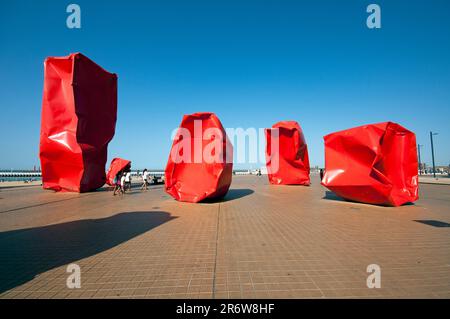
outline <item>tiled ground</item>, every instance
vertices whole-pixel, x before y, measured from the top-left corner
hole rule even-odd
[[[450,226],[450,195],[450,186],[421,184],[421,199],[416,204],[395,208],[373,206],[342,201],[319,185],[317,176],[313,176],[315,183],[310,187],[269,186],[266,177],[234,176],[232,188],[224,201],[217,203],[191,204],[177,202],[164,193],[162,186],[153,186],[146,193],[136,189],[122,197],[114,197],[107,191],[84,194],[56,194],[33,187],[0,190],[0,297],[9,298],[269,298],[376,297],[417,297],[450,298]],[[81,289],[67,289],[66,266],[76,262],[81,268]],[[381,289],[368,289],[366,268],[370,263],[381,266]]]

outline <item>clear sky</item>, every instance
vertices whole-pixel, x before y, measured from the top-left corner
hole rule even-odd
[[[281,120],[297,120],[303,128],[307,141],[312,165],[324,165],[323,136],[332,132],[368,123],[395,121],[416,133],[418,143],[423,144],[422,157],[427,164],[431,162],[429,130],[439,132],[435,139],[437,165],[450,164],[450,0],[418,1],[362,1],[358,0],[280,1],[211,0],[207,1],[110,1],[91,0],[51,1],[17,0],[0,3],[0,94],[1,120],[0,131],[0,168],[28,169],[39,165],[38,153],[43,80],[43,61],[48,56],[63,56],[73,52],[81,52],[109,71],[117,73],[119,78],[118,118],[115,136],[109,147],[109,160],[116,155],[132,160],[135,168],[164,168],[171,147],[170,133],[180,122],[183,114],[209,110],[217,114],[225,127],[268,127]],[[382,11],[382,29],[371,30],[366,27],[366,6],[371,3],[379,3]],[[78,30],[66,28],[66,6],[71,3],[79,3],[82,13],[82,28]]]

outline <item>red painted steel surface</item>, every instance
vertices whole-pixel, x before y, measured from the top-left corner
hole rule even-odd
[[[104,185],[106,180],[105,171],[105,166],[107,158],[107,145],[114,136],[115,130],[117,107],[117,76],[106,71],[79,52],[65,57],[50,57],[45,60],[44,87],[42,110],[40,142],[40,157],[42,172],[43,188],[58,191],[84,192],[96,189]]]
[[[418,200],[418,168],[416,139],[414,133],[395,123],[387,122],[362,126],[330,134],[324,137],[325,143],[325,173],[321,184],[341,197],[358,202],[392,206],[397,206]]]
[[[182,201],[195,203],[207,199],[216,199],[225,196],[230,186],[232,179],[232,168],[233,148],[220,121],[216,115],[212,113],[196,113],[184,116],[181,123],[174,140],[169,158],[165,171],[165,191],[177,200]],[[221,159],[212,161],[202,155],[212,154]],[[218,153],[211,151],[212,145],[217,145]],[[208,133],[215,133],[210,136]]]
[[[268,173],[268,177],[271,184],[282,185],[310,185],[310,169],[307,145],[301,128],[297,122],[293,121],[281,121],[272,126],[272,129],[266,129],[266,164]],[[274,129],[278,129],[278,137],[273,133]]]
[[[114,158],[111,162],[108,170],[106,174],[106,183],[111,186],[114,185],[116,175],[121,171],[127,168],[131,167],[131,161],[125,159],[119,158]]]

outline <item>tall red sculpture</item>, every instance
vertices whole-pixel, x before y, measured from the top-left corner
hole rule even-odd
[[[233,148],[220,121],[216,115],[212,113],[197,113],[189,115],[185,115],[177,132],[174,140],[165,171],[165,191],[177,200],[182,201],[195,203],[207,199],[216,199],[225,196],[228,191],[232,180],[233,156]]]
[[[301,128],[297,122],[293,121],[281,121],[272,126],[272,129],[266,129],[266,164],[268,173],[268,177],[271,184],[282,185],[310,185],[310,169],[307,145]]]
[[[113,137],[115,132],[117,105],[117,75],[108,72],[80,53],[76,53],[65,57],[50,57],[45,60],[44,67],[44,89],[42,111],[40,142],[40,156],[42,172],[43,188],[58,191],[86,192],[103,186],[106,180],[105,173],[105,166],[107,158],[107,146]]]
[[[111,186],[113,186],[116,175],[121,171],[123,171],[131,168],[131,161],[125,159],[119,158],[114,158],[111,162],[108,170],[106,174],[106,183]]]
[[[418,167],[416,141],[415,134],[398,124],[388,122],[362,126],[330,134],[324,137],[325,143],[325,173],[321,184],[341,197],[358,202],[392,206],[397,206],[418,200]]]

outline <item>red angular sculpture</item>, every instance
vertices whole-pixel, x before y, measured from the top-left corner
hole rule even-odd
[[[297,122],[293,121],[281,121],[272,126],[272,129],[266,129],[266,163],[269,181],[271,184],[282,185],[310,185],[310,169],[307,145],[302,130]]]
[[[220,121],[216,115],[212,113],[197,113],[189,115],[185,115],[175,136],[171,151],[165,171],[165,191],[178,201],[191,202],[195,203],[207,199],[216,199],[225,196],[228,191],[232,180],[233,154],[233,148]]]
[[[349,200],[366,203],[393,206],[397,206],[418,200],[418,167],[416,141],[414,133],[395,123],[387,122],[362,126],[330,134],[324,137],[325,143],[325,173],[321,184],[341,197]]]
[[[40,141],[40,157],[42,172],[43,188],[58,191],[86,192],[103,186],[106,180],[105,173],[105,166],[107,158],[107,146],[113,137],[115,132],[117,105],[117,76],[106,71],[79,52],[65,57],[50,57],[45,60],[44,85]]]
[[[111,186],[113,186],[115,178],[119,172],[129,168],[130,166],[131,168],[131,161],[120,158],[114,158],[111,162],[110,166],[106,174],[106,183]]]

